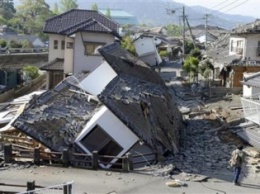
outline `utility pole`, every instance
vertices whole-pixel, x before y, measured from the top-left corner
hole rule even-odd
[[[208,14],[205,14],[205,18],[204,16],[205,22],[205,51],[207,51],[207,41],[208,27],[208,18],[212,15]]]
[[[185,6],[183,6],[182,14],[183,26],[183,60],[185,56],[185,16],[186,18],[185,13]]]

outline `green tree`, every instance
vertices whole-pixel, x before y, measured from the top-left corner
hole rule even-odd
[[[39,76],[39,72],[38,68],[34,66],[27,65],[23,67],[23,70],[32,80],[38,77]]]
[[[199,68],[198,70],[199,60],[195,57],[189,56],[185,61],[183,67],[184,70],[188,73],[189,73],[190,80],[193,79],[193,83],[198,77],[198,72]]]
[[[22,28],[24,34],[31,34],[40,35],[42,32],[42,30],[45,20],[50,17],[54,15],[53,14],[50,10],[50,9],[49,5],[44,1],[46,0],[19,0],[21,1],[21,5],[17,6],[17,11],[16,18],[19,19],[19,23],[22,23],[21,29]]]
[[[95,3],[91,5],[91,10],[98,11],[98,7],[96,3]]]
[[[77,0],[61,0],[60,3],[60,7],[61,5],[60,9],[62,13],[68,11],[72,9],[74,9],[78,8]]]
[[[53,12],[55,15],[59,15],[59,8],[57,2],[55,2],[53,10]]]
[[[165,26],[166,30],[167,30],[167,34],[170,36],[180,36],[182,31],[182,28],[179,26],[173,24],[169,24]]]
[[[212,72],[213,72],[213,78],[214,76],[214,67],[212,63],[208,60],[206,60],[202,62],[201,63],[199,67],[199,72],[207,81],[209,84],[209,78]]]
[[[135,49],[135,47],[132,41],[132,38],[129,36],[125,36],[121,41],[121,46],[127,50],[131,53],[135,55],[136,54]]]
[[[13,0],[0,0],[0,16],[4,17],[3,18],[8,20],[12,18],[16,12],[16,9],[15,11]]]
[[[201,51],[197,48],[193,49],[190,51],[190,56],[198,58],[200,61],[202,57]]]
[[[109,8],[107,8],[106,12],[106,16],[111,19],[111,12]]]
[[[192,42],[190,41],[185,41],[185,54],[190,54],[191,50],[195,49],[194,48],[194,46]]]

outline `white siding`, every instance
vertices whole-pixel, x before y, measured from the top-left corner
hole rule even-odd
[[[149,37],[143,37],[134,41],[134,45],[137,53],[140,59],[141,59],[148,64],[152,66],[156,66],[156,60],[158,65],[160,62],[161,64],[162,60],[160,56],[157,51],[157,49],[155,45],[154,39]]]
[[[49,59],[48,58],[49,62],[52,61],[57,58],[64,58],[64,50],[61,50],[61,41],[64,40],[65,40],[65,36],[61,35],[53,34],[49,34],[49,57],[48,55]],[[58,49],[54,49],[54,40],[57,40],[58,42]]]
[[[76,142],[86,153],[91,154],[80,142],[82,138],[84,138],[97,124],[101,127],[119,144],[123,149],[118,155],[120,157],[124,155],[138,140],[139,138],[116,117],[111,111],[106,108],[108,107],[103,106],[100,110],[100,111],[95,114],[87,124],[80,134],[76,140]],[[115,159],[111,162],[116,162],[117,159]],[[105,167],[109,167],[112,165],[109,165]]]
[[[75,45],[74,66],[73,71],[74,69],[74,74],[77,73],[89,71],[90,72],[94,70],[97,66],[101,64],[103,58],[101,55],[91,56],[87,56],[85,55],[85,51],[83,41],[96,42],[110,44],[114,42],[114,36],[110,34],[96,33],[77,33],[75,37]]]
[[[66,37],[65,40],[65,48],[64,53],[65,53],[64,57],[65,55],[64,64],[64,72],[65,74],[72,73],[73,73],[73,67],[74,53],[73,55],[75,46],[74,39],[75,38]],[[67,43],[71,43],[69,42],[73,43],[73,48],[67,48]]]
[[[259,42],[260,40],[260,34],[254,34],[256,35],[250,34],[252,35],[248,35],[247,38],[246,49],[245,58],[246,56],[248,60],[260,60],[260,56],[257,55],[258,40]]]
[[[100,65],[88,75],[85,79],[80,82],[81,88],[82,86],[84,90],[93,95],[97,95],[101,93],[109,82],[117,76],[116,72],[115,72],[107,62],[104,62]]]

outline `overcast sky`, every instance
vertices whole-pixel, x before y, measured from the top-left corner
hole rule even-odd
[[[175,2],[182,3],[186,5],[191,6],[197,5],[205,7],[223,12],[230,14],[236,14],[252,16],[258,18],[260,18],[260,0],[174,0]]]

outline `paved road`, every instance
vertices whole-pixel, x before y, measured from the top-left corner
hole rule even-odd
[[[251,177],[244,180],[243,179],[244,185],[240,186],[234,186],[230,182],[219,179],[211,179],[206,182],[201,183],[199,182],[190,182],[186,181],[187,186],[179,187],[169,187],[164,184],[170,180],[163,177],[156,177],[149,175],[145,175],[140,172],[136,173],[124,173],[105,171],[96,171],[71,168],[50,167],[42,166],[44,167],[31,168],[18,170],[13,168],[8,170],[0,171],[1,174],[0,179],[0,183],[26,184],[26,181],[35,180],[37,185],[46,186],[59,184],[68,181],[74,181],[73,189],[75,194],[81,194],[85,193],[90,194],[106,194],[110,193],[117,194],[142,194],[146,193],[153,194],[168,194],[172,193],[179,194],[214,194],[218,193],[235,194],[259,194],[260,188],[260,181],[259,177]],[[0,191],[6,187],[0,187]],[[179,178],[176,174],[175,178]],[[23,191],[20,187],[19,191]]]

